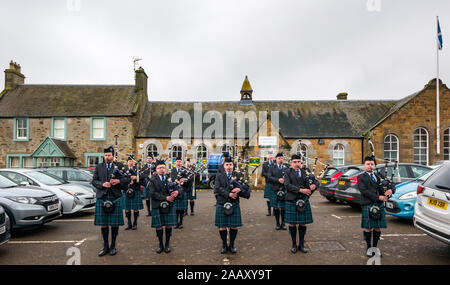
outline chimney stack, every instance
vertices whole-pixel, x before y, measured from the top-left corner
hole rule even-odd
[[[337,96],[337,100],[347,100],[348,94],[349,93],[341,92],[343,93],[339,93]]]
[[[25,76],[21,73],[21,66],[15,62],[11,60],[9,64],[9,69],[5,69],[5,89],[10,89],[8,90],[14,89],[17,85],[21,84],[25,84],[24,83]]]
[[[142,67],[140,67],[136,70],[135,71],[135,87],[137,92],[144,92],[144,94],[147,94],[147,85],[148,77]]]

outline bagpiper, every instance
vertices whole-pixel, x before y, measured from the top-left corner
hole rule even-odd
[[[130,182],[130,178],[123,174],[123,173],[116,162],[114,162],[114,148],[110,146],[104,149],[104,162],[96,166],[93,177],[92,184],[96,189],[96,201],[94,225],[100,226],[104,244],[102,249],[98,254],[98,256],[103,256],[107,254],[114,255],[117,253],[116,245],[116,241],[118,234],[119,226],[124,225],[123,215],[121,203],[122,197],[122,191]],[[109,227],[111,227],[111,243],[109,246]]]
[[[317,180],[312,180],[308,178],[305,170],[301,168],[301,159],[299,155],[293,155],[291,159],[291,167],[286,172],[284,179],[284,184],[286,189],[285,206],[286,211],[285,216],[285,220],[289,227],[289,231],[292,241],[291,253],[295,253],[299,250],[304,253],[308,253],[304,245],[304,240],[307,228],[307,224],[313,223],[313,219],[309,199],[310,195],[318,188],[319,184]],[[296,238],[297,228],[298,224],[299,239],[298,248]]]
[[[269,168],[268,173],[268,180],[272,193],[270,201],[270,206],[273,207],[276,224],[276,231],[281,229],[286,230],[285,219],[285,198],[286,190],[284,186],[284,175],[288,168],[282,163],[284,162],[283,153],[278,153],[276,156],[276,162],[273,166]],[[281,218],[281,224],[280,221],[280,216]]]
[[[193,178],[189,179],[185,176],[187,175],[186,171],[182,169],[183,163],[181,157],[177,157],[175,163],[175,167],[173,167],[170,173],[170,177],[172,182],[177,182],[183,189],[182,193],[175,199],[175,205],[177,218],[177,222],[176,229],[183,229],[183,222],[184,214],[187,209],[187,203],[188,205],[187,197],[186,188],[192,179]]]
[[[237,252],[235,246],[235,241],[238,231],[238,227],[242,227],[241,211],[239,201],[239,197],[249,199],[251,192],[249,185],[245,182],[241,173],[233,171],[234,165],[230,157],[227,157],[224,161],[224,172],[217,174],[214,187],[214,192],[216,199],[215,226],[219,227],[219,232],[222,242],[222,246],[221,253],[223,254],[229,251],[233,254]],[[228,246],[227,242],[227,228],[229,228],[230,236],[230,242]]]
[[[146,163],[143,165],[142,170],[143,171],[146,178],[146,179],[150,179],[153,174],[154,176],[156,169],[155,164],[153,161],[153,156],[149,155],[146,159]],[[151,216],[151,196],[149,192],[149,188],[145,185],[144,184],[143,195],[144,200],[145,198],[145,202],[147,209],[147,216]]]
[[[172,229],[176,224],[176,216],[174,202],[177,196],[182,194],[182,189],[176,182],[169,182],[169,178],[166,174],[166,168],[165,161],[161,160],[156,160],[156,175],[152,176],[148,182],[148,186],[150,189],[152,205],[152,223],[151,227],[156,229],[156,234],[159,241],[159,245],[156,251],[159,255],[163,250],[167,253],[171,252],[170,245],[170,238],[172,233]],[[165,228],[165,245],[163,242],[163,228]]]
[[[191,164],[190,160],[191,159],[187,158],[186,163],[186,168],[193,173],[194,177],[194,178],[186,188],[187,198],[189,203],[190,209],[190,215],[192,216],[194,215],[194,211],[195,201],[197,199],[195,182],[197,179],[197,174],[195,170],[195,166]]]
[[[383,187],[382,182],[385,178],[382,174],[374,174],[375,165],[375,161],[373,157],[367,156],[364,160],[364,164],[365,172],[357,176],[357,186],[361,194],[362,216],[361,226],[363,229],[363,236],[367,246],[366,255],[369,257],[373,256],[373,252],[381,257],[381,253],[377,246],[381,235],[381,228],[386,228],[385,208],[384,204],[395,192],[396,188],[393,183],[389,183],[385,190]],[[374,252],[368,250],[372,247],[378,250]],[[373,242],[371,240],[373,235]]]
[[[137,230],[137,222],[139,215],[139,210],[143,209],[143,204],[141,194],[141,185],[144,185],[144,175],[139,172],[136,167],[136,163],[134,155],[130,155],[127,159],[127,165],[124,169],[125,174],[129,176],[131,181],[127,188],[123,193],[123,207],[127,221],[127,226],[124,230],[131,230],[129,229]],[[131,212],[133,212],[134,219],[132,224],[131,220]]]
[[[267,161],[263,163],[262,168],[262,175],[265,179],[264,198],[269,199],[266,201],[267,205],[267,209],[268,211],[267,216],[271,216],[271,207],[270,203],[272,195],[271,187],[268,178],[268,174],[269,168],[274,164],[274,160],[273,162],[274,157],[272,153],[269,153],[267,158],[269,159]]]

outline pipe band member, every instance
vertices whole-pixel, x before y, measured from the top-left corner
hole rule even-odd
[[[268,180],[272,192],[270,200],[270,206],[273,207],[276,224],[276,231],[281,229],[286,230],[285,219],[285,199],[286,189],[284,186],[284,175],[288,168],[283,164],[284,160],[283,153],[278,153],[276,156],[276,162],[273,166],[269,168],[268,173]],[[281,224],[280,221],[280,216],[281,218]]]
[[[172,182],[178,181],[177,182],[183,189],[182,193],[175,199],[174,204],[176,211],[177,220],[176,229],[183,229],[183,220],[185,211],[187,211],[188,203],[186,189],[191,180],[184,177],[185,172],[182,170],[183,162],[181,157],[177,157],[175,163],[175,167],[172,168],[170,172],[170,177]]]
[[[367,156],[364,160],[364,164],[365,172],[357,176],[357,186],[361,193],[362,218],[361,225],[363,229],[363,236],[367,246],[366,256],[372,257],[374,252],[368,249],[372,248],[376,248],[381,257],[381,254],[377,246],[381,235],[381,228],[387,228],[386,222],[384,202],[388,200],[390,196],[395,193],[395,186],[392,182],[389,188],[385,191],[380,183],[385,177],[381,174],[374,173],[375,165],[374,157]],[[377,214],[373,214],[373,210],[377,210],[378,208]],[[371,239],[373,236],[373,242]]]
[[[120,165],[114,161],[114,150],[112,146],[109,147],[104,149],[104,162],[97,165],[94,172],[92,184],[96,189],[96,201],[94,225],[101,227],[101,231],[104,243],[103,249],[98,254],[98,256],[103,256],[107,254],[114,255],[117,253],[116,242],[119,226],[124,225],[123,215],[121,203],[122,197],[122,190],[126,188],[130,181],[129,177],[114,175],[115,171],[119,169]],[[109,237],[109,227],[111,227],[111,244],[108,243]]]
[[[153,174],[154,176],[156,169],[156,168],[155,164],[153,160],[153,156],[151,155],[146,157],[146,162],[143,167],[142,169],[146,177],[146,179],[150,179]],[[145,216],[151,216],[151,197],[147,183],[145,183],[143,191],[143,197],[145,200],[145,202],[147,210],[147,215]]]
[[[307,229],[306,225],[314,222],[313,221],[309,197],[313,192],[320,185],[316,179],[311,186],[305,171],[301,166],[301,159],[299,155],[293,155],[291,159],[291,167],[286,172],[284,179],[284,184],[286,189],[285,220],[289,227],[289,231],[292,241],[291,253],[295,253],[299,250],[304,253],[308,253],[304,245],[304,241]],[[298,248],[296,238],[297,228],[297,224],[298,226],[299,239]],[[304,205],[301,209],[297,206]]]
[[[275,164],[273,160],[274,160],[273,152],[269,152],[268,156],[267,157],[267,161],[263,163],[262,168],[262,176],[263,176],[265,180],[264,197],[265,199],[269,199],[266,201],[267,205],[267,212],[268,210],[267,216],[271,216],[271,207],[270,203],[273,192],[271,191],[271,187],[269,182],[268,179],[268,174],[269,168],[273,166]]]
[[[194,215],[194,211],[195,201],[197,198],[196,191],[195,186],[196,188],[195,181],[199,180],[198,173],[195,172],[195,167],[191,163],[189,158],[187,158],[186,161],[186,168],[187,168],[194,172],[195,179],[191,179],[193,180],[185,187],[188,201],[189,202],[190,210],[190,215],[192,216]]]
[[[144,185],[145,178],[143,174],[139,173],[135,167],[136,161],[134,155],[130,155],[127,159],[127,165],[124,169],[124,172],[129,176],[131,180],[127,190],[123,192],[123,208],[125,211],[125,215],[127,219],[128,226],[124,230],[131,230],[129,229],[137,230],[137,222],[139,215],[139,210],[143,209],[143,204],[140,190],[142,185]],[[133,190],[132,193],[132,198],[126,193],[129,189]],[[134,219],[132,224],[131,220],[131,213],[133,210],[133,215]],[[138,175],[139,177],[139,183],[138,180]]]
[[[219,233],[222,240],[222,246],[221,253],[223,254],[229,251],[233,254],[237,252],[235,248],[235,241],[238,231],[238,227],[242,227],[241,211],[239,201],[239,197],[249,199],[251,191],[249,185],[244,182],[242,174],[237,172],[233,171],[234,166],[231,158],[227,157],[224,161],[224,172],[217,174],[214,187],[214,192],[216,200],[215,226],[219,227]],[[230,236],[230,242],[228,246],[227,242],[227,228],[229,228]],[[224,209],[226,205],[228,208]]]
[[[156,160],[156,175],[151,177],[148,183],[148,187],[150,188],[152,207],[152,228],[156,228],[156,234],[159,241],[159,245],[156,251],[159,255],[163,250],[167,253],[171,252],[170,245],[170,238],[172,233],[172,229],[176,224],[176,218],[174,201],[178,195],[182,194],[181,187],[171,188],[175,183],[171,182],[169,184],[169,178],[166,174],[166,168],[165,161],[161,160]],[[163,227],[165,230],[165,245],[163,242]]]

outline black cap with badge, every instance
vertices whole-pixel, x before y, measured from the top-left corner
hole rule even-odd
[[[114,150],[113,146],[110,146],[104,149],[104,153],[113,153],[114,155]]]

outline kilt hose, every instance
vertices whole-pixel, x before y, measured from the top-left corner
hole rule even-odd
[[[135,189],[134,194],[135,194],[133,198],[128,198],[124,192],[122,195],[122,206],[123,210],[139,210],[143,209],[143,204],[141,195],[140,191],[136,191]]]
[[[229,216],[225,215],[224,208],[223,210],[223,205],[217,204],[216,204],[215,225],[216,226],[220,228],[221,227],[242,227],[242,222],[240,205],[237,203],[232,203],[233,207],[233,214]]]
[[[115,208],[112,213],[105,213],[103,209],[103,203],[108,200],[109,195],[108,197],[104,197],[96,200],[95,212],[94,219],[94,226],[107,226],[116,227],[124,225],[123,213],[121,204],[122,200],[122,197],[115,199],[111,197],[110,201],[114,202]]]
[[[381,228],[385,228],[387,227],[386,220],[384,203],[382,202],[376,202],[378,203],[374,203],[367,205],[363,205],[362,208],[362,213],[361,228],[368,229]],[[376,206],[380,207],[381,212],[381,216],[380,220],[374,220],[370,218],[369,210],[371,206]]]
[[[165,214],[161,214],[158,207],[158,209],[153,208],[152,211],[152,222],[151,227],[154,228],[160,228],[164,226],[167,227],[175,227],[177,223],[177,219],[175,206],[173,205],[169,208],[169,213]]]
[[[296,203],[291,201],[286,201],[285,206],[285,223],[295,225],[299,224],[301,225],[313,223],[313,219],[310,204],[308,199],[307,203],[307,207],[306,211],[302,212],[297,211],[296,207]]]

